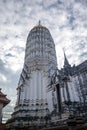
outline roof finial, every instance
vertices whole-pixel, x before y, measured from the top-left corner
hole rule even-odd
[[[41,21],[39,19],[38,25],[41,26]]]
[[[66,58],[65,49],[66,48],[63,48],[64,58]]]
[[[62,50],[63,48],[63,52],[65,55],[65,48],[63,46]]]
[[[67,57],[65,53],[65,49],[63,47],[64,59],[64,66],[70,66],[69,62],[68,61]]]

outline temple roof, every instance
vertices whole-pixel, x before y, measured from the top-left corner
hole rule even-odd
[[[4,108],[10,101],[8,98],[5,97],[8,95],[6,95],[1,92],[1,87],[0,90],[0,103],[4,104],[3,105]]]
[[[49,31],[48,28],[42,25],[40,20],[39,20],[37,25],[32,28],[31,31],[38,28],[42,28],[43,30],[43,28]]]

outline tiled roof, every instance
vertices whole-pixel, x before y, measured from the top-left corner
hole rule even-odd
[[[11,101],[5,97],[7,96],[1,92],[1,88],[0,91],[0,103],[3,103],[3,107],[4,107]]]

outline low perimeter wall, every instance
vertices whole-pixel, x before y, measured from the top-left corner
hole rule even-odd
[[[0,124],[0,130],[5,130],[5,124]]]

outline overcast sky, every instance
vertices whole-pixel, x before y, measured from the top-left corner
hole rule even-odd
[[[24,54],[27,36],[29,32],[32,28],[33,27],[38,24],[38,21],[41,20],[42,25],[46,26],[50,31],[54,40],[56,48],[57,54],[58,67],[61,68],[63,65],[63,53],[62,49],[64,48],[68,59],[71,65],[75,64],[77,65],[86,60],[87,58],[87,0],[0,0],[0,88],[1,86],[3,92],[7,95],[11,102],[6,108],[4,113],[7,111],[12,111],[16,101],[16,90],[19,77],[23,66],[24,58]],[[5,114],[4,117],[6,116]]]

